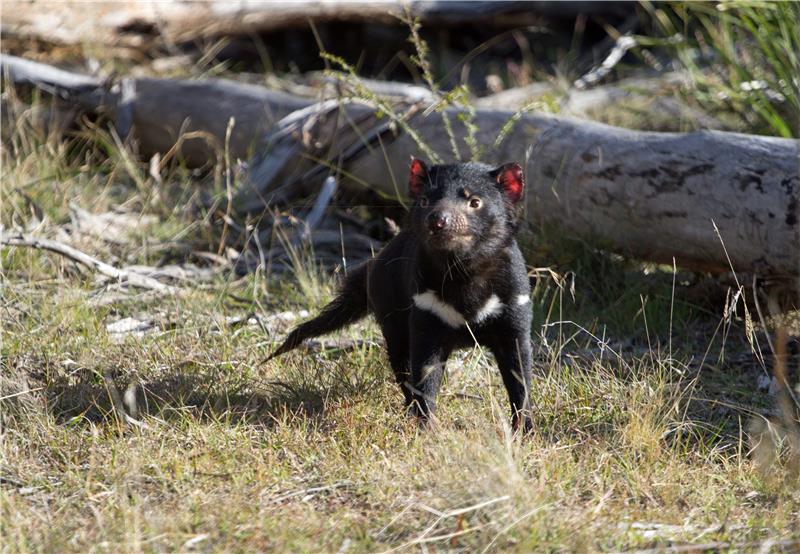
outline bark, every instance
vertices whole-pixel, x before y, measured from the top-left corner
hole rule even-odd
[[[526,200],[528,219],[562,228],[565,233],[585,238],[600,247],[637,258],[715,272],[740,271],[780,279],[800,276],[800,144],[795,140],[710,131],[685,134],[632,131],[591,122],[524,113],[499,147],[492,146],[513,112],[479,108],[474,116],[484,160],[494,164],[514,159],[525,165],[528,186]],[[222,145],[229,117],[237,121],[231,146],[232,157],[244,157],[254,144],[261,144],[251,164],[250,181],[243,188],[244,197],[273,198],[275,192],[297,186],[304,193],[312,192],[332,170],[316,161],[332,164],[346,186],[350,175],[391,196],[404,189],[409,156],[420,156],[420,148],[408,133],[397,131],[386,118],[374,118],[373,109],[362,104],[330,102],[314,106],[308,101],[233,82],[207,81],[177,82],[149,79],[129,81],[125,102],[132,114],[133,132],[143,152],[169,150],[182,130],[200,130]],[[414,105],[397,110],[433,151],[443,154],[451,149],[440,115]],[[458,110],[446,111],[454,125],[462,157],[468,154]],[[205,144],[183,143],[189,159],[202,162],[209,151]],[[272,131],[264,138],[258,135],[265,129]],[[14,61],[3,57],[5,67]]]
[[[190,81],[175,81],[164,79],[136,79],[130,81],[131,95],[130,100],[131,118],[135,135],[144,156],[166,152],[174,146],[181,134],[195,133],[196,137],[182,141],[180,152],[190,166],[203,165],[223,149],[229,119],[235,119],[230,141],[231,158],[247,159],[258,141],[277,121],[296,110],[309,106],[311,101],[261,87],[223,79]]]

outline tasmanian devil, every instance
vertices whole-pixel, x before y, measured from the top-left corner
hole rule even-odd
[[[411,159],[409,190],[413,203],[406,226],[377,256],[348,273],[338,296],[315,318],[296,327],[270,358],[292,350],[304,340],[327,333],[354,322],[371,313],[376,317],[386,341],[389,360],[411,413],[426,421],[432,416],[446,360],[453,349],[480,343],[494,354],[511,402],[513,428],[530,429],[528,398],[531,375],[531,312],[529,304],[530,287],[523,258],[515,239],[520,202],[524,187],[523,171],[517,163],[508,163],[496,168],[480,163],[427,166],[419,160]]]

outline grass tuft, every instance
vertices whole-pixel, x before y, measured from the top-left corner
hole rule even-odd
[[[643,38],[641,45],[654,44],[668,49],[689,73],[692,83],[685,95],[698,103],[711,114],[734,118],[735,127],[746,131],[791,138],[800,137],[800,37],[795,24],[800,18],[800,4],[793,2],[766,2],[746,0],[730,0],[719,2],[671,2],[663,4],[642,3],[666,40]]]

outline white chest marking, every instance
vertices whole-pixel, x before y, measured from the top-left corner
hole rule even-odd
[[[519,294],[516,299],[516,303],[519,305],[523,305],[527,304],[530,300],[530,299],[529,295],[525,294]]]
[[[462,314],[450,305],[440,299],[431,289],[427,291],[413,296],[413,302],[419,309],[431,312],[444,322],[453,328],[457,328],[465,324],[466,321]]]
[[[429,311],[435,315],[445,323],[454,328],[460,327],[466,324],[466,320],[462,314],[449,304],[441,300],[431,289],[427,291],[413,296],[413,301],[416,307],[422,310]],[[473,319],[474,323],[481,323],[487,319],[501,313],[505,307],[496,294],[492,294],[478,311]]]
[[[485,304],[479,309],[474,318],[475,323],[480,323],[493,316],[502,313],[504,305],[496,294],[492,294],[487,300]]]

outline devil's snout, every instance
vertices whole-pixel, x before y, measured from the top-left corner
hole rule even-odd
[[[430,231],[437,232],[446,228],[450,225],[451,217],[447,212],[438,210],[428,215],[427,220],[427,224]]]

